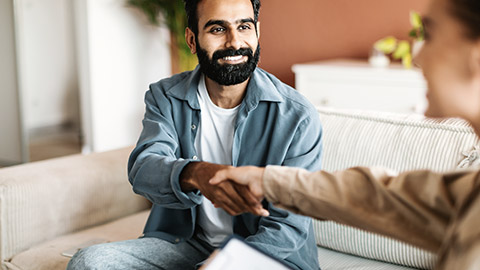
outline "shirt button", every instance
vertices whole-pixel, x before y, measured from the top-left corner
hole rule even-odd
[[[192,158],[193,160],[197,160],[199,158],[197,156],[193,156]]]
[[[196,129],[196,125],[191,125],[191,129],[194,130]]]

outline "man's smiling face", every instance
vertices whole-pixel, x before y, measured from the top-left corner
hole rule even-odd
[[[198,34],[196,38],[196,51],[198,55],[201,70],[211,79],[222,85],[232,85],[241,83],[247,80],[251,75],[255,69],[259,59],[260,50],[258,40],[258,30],[254,20],[254,13],[252,4],[250,0],[204,0],[199,3],[197,8],[198,24]]]

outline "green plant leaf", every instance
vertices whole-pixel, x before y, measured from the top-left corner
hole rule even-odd
[[[404,40],[399,42],[397,47],[392,56],[393,56],[394,59],[398,59],[402,58],[408,54],[410,54],[410,43],[407,41]]]
[[[191,68],[196,66],[197,59],[196,55],[192,55],[188,46],[185,41],[185,29],[187,26],[187,19],[184,7],[183,1],[179,0],[127,0],[127,4],[137,8],[143,12],[151,24],[160,26],[163,25],[168,28],[171,34],[172,43],[177,47],[180,67],[181,71],[193,69]]]
[[[424,40],[424,29],[423,25],[422,18],[419,13],[415,12],[416,11],[411,11],[410,14],[410,22],[413,28],[410,32],[408,36],[412,37],[417,40],[420,41]]]
[[[405,68],[410,69],[412,66],[412,57],[411,53],[409,53],[405,54],[402,58],[402,63]]]
[[[384,38],[375,42],[374,47],[376,49],[386,54],[388,54],[392,53],[395,49],[397,45],[397,39],[394,37],[391,36]]]
[[[416,29],[412,29],[409,33],[409,36],[413,38],[417,38],[417,30]]]
[[[421,17],[418,12],[412,11],[410,13],[410,22],[414,29],[419,29],[423,26]]]

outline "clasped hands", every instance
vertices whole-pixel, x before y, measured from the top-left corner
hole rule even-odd
[[[192,162],[185,167],[180,176],[180,183],[183,191],[187,191],[198,190],[216,206],[223,209],[232,216],[247,212],[261,216],[268,216],[269,212],[263,208],[261,202],[264,196],[262,182],[264,168],[260,168],[252,166],[244,167],[235,167],[204,162]]]

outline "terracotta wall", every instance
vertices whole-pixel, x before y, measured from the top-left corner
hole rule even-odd
[[[392,35],[398,38],[407,38],[410,27],[409,16],[410,9],[421,13],[425,11],[429,0],[296,0],[262,0],[262,7],[260,16],[261,28],[261,35],[260,39],[262,50],[260,66],[278,77],[283,81],[294,86],[294,75],[291,69],[292,64],[334,58],[367,58],[372,44],[377,40],[388,35]]]

